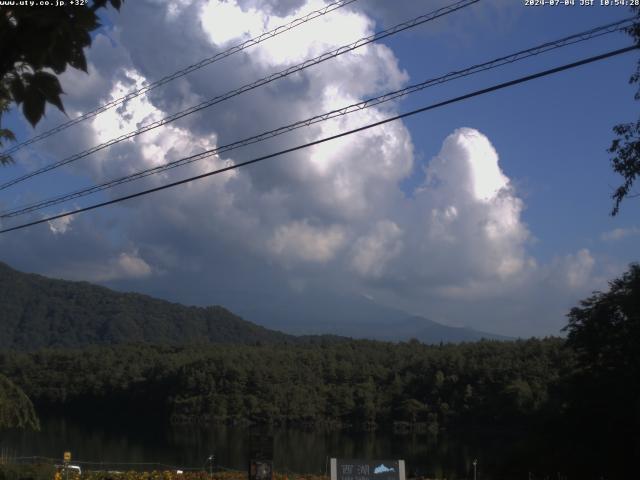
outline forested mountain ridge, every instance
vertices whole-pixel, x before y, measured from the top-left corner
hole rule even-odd
[[[217,343],[253,344],[258,343],[285,343],[343,342],[349,337],[388,341],[404,341],[414,338],[426,343],[474,341],[483,338],[505,340],[509,338],[466,328],[451,327],[361,299],[329,298],[320,310],[310,307],[315,301],[305,304],[306,296],[273,303],[285,303],[290,311],[275,312],[254,301],[238,306],[242,318],[221,306],[199,307],[187,306],[136,293],[122,293],[86,282],[60,280],[19,272],[0,261],[0,330],[0,349],[34,350],[41,348],[76,348],[91,345],[112,345],[126,343],[168,344]],[[257,323],[244,320],[248,316]]]
[[[0,349],[31,350],[52,347],[79,347],[89,345],[111,345],[125,343],[181,344],[198,343],[237,343],[241,344],[299,342],[296,337],[262,327],[244,320],[220,306],[204,307],[189,307],[135,293],[122,293],[88,283],[51,279],[38,275],[19,272],[0,262]]]

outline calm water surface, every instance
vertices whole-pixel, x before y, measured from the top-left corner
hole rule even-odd
[[[221,468],[245,470],[249,451],[249,430],[244,427],[218,426],[206,428],[200,427],[181,427],[163,428],[134,426],[130,424],[95,424],[59,418],[44,418],[41,432],[26,432],[12,431],[0,433],[0,447],[16,457],[41,456],[59,459],[65,450],[72,451],[74,463],[91,462],[83,465],[85,469],[140,470],[180,468],[208,468],[207,456],[215,454],[215,463]],[[440,478],[456,479],[473,477],[472,460],[478,458],[478,479],[501,478],[495,466],[504,464],[514,447],[514,442],[506,443],[499,438],[491,437],[481,439],[459,438],[435,438],[425,435],[397,435],[390,432],[359,433],[305,431],[296,429],[273,429],[274,467],[277,471],[303,473],[326,473],[328,458],[405,459],[408,474]]]

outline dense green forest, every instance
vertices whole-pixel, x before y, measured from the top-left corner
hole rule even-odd
[[[605,431],[616,411],[628,411],[632,396],[613,398],[605,394],[585,399],[568,388],[582,371],[576,351],[559,338],[507,342],[485,341],[455,345],[429,346],[414,342],[397,344],[368,341],[307,345],[221,346],[157,346],[143,345],[101,346],[75,350],[45,350],[27,353],[9,352],[0,353],[0,369],[28,394],[39,412],[87,422],[107,422],[120,422],[131,429],[174,423],[200,427],[217,421],[233,424],[257,423],[308,428],[384,429],[434,436],[459,436],[472,432],[502,439],[505,444],[526,442],[521,450],[551,471],[587,473],[624,469],[639,447],[621,428]],[[609,412],[589,412],[589,405],[598,398],[608,403]],[[628,432],[639,425],[632,415],[626,419]],[[509,459],[515,466],[526,464],[524,459]]]
[[[510,342],[489,341],[457,345],[428,346],[415,342],[396,344],[368,341],[330,342],[313,345],[164,347],[142,345],[95,347],[79,350],[47,350],[31,353],[0,353],[0,369],[20,386],[40,409],[80,413],[85,409],[92,411],[97,404],[103,413],[119,414],[123,406],[137,416],[143,414],[177,423],[198,423],[206,421],[296,424],[362,429],[396,425],[411,428],[423,428],[433,432],[472,418],[494,424],[506,424],[516,419],[523,422],[548,406],[551,388],[573,367],[575,355],[558,339]]]
[[[74,282],[51,279],[37,275],[19,272],[0,262],[0,303],[2,310],[0,317],[0,348],[26,350],[50,347],[77,347],[95,344],[116,344],[128,342],[139,342],[161,344],[184,343],[277,343],[299,341],[296,337],[273,331],[244,320],[225,309],[218,306],[204,308],[185,306],[134,293],[121,293],[84,282]]]
[[[22,390],[18,387],[5,376],[0,373],[0,429],[5,428],[26,428],[39,429],[39,422],[32,403]]]

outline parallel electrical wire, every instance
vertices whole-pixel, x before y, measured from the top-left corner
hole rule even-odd
[[[152,90],[169,82],[230,56],[297,27],[328,13],[353,3],[358,0],[339,0],[322,8],[309,13],[302,17],[297,18],[286,24],[277,27],[216,54],[159,79],[140,88],[100,106],[94,109],[16,145],[0,153],[9,155],[27,146],[49,137],[85,120],[92,118],[106,111]]]
[[[205,158],[259,142],[297,129],[362,110],[417,92],[432,86],[523,60],[527,58],[625,29],[633,23],[635,16],[617,22],[597,27],[505,56],[460,70],[369,99],[266,132],[161,165],[149,168],[93,186],[1,212],[0,218],[10,218],[36,211],[71,200],[79,198],[175,168],[201,160]]]
[[[204,178],[243,167],[276,157],[360,132],[391,122],[478,96],[496,91],[581,66],[639,49],[640,44],[611,51],[574,62],[502,83],[404,113],[334,135],[259,157],[243,162],[167,184],[85,207],[12,227],[0,230],[0,234],[22,229],[61,218],[96,209],[153,193]]]
[[[239,95],[295,73],[366,45],[444,16],[472,5],[481,0],[461,0],[453,4],[436,10],[430,13],[416,17],[406,22],[401,23],[388,29],[363,38],[293,66],[221,95],[215,97],[201,103],[148,124],[133,131],[41,168],[8,181],[0,185],[0,190],[4,189],[38,175],[78,160],[98,151],[174,121]]]

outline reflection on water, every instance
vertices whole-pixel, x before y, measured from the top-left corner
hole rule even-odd
[[[207,457],[213,453],[218,466],[245,471],[249,449],[249,430],[244,427],[218,426],[206,428],[196,427],[175,427],[166,429],[127,424],[91,424],[60,418],[43,418],[41,432],[24,432],[12,431],[0,433],[0,447],[11,450],[16,456],[41,456],[61,459],[64,450],[72,451],[74,462],[105,462],[106,466],[84,465],[89,469],[107,468],[114,470],[168,468],[161,465],[143,465],[153,463],[182,467],[208,468]],[[422,435],[397,435],[387,432],[363,433],[302,431],[294,429],[273,429],[275,469],[282,472],[313,473],[326,473],[328,457],[405,459],[409,474],[448,479],[472,478],[472,459],[478,458],[479,474],[484,465],[495,464],[496,455],[505,455],[500,447],[487,442],[438,439]],[[485,475],[477,478],[489,478],[485,468]]]

